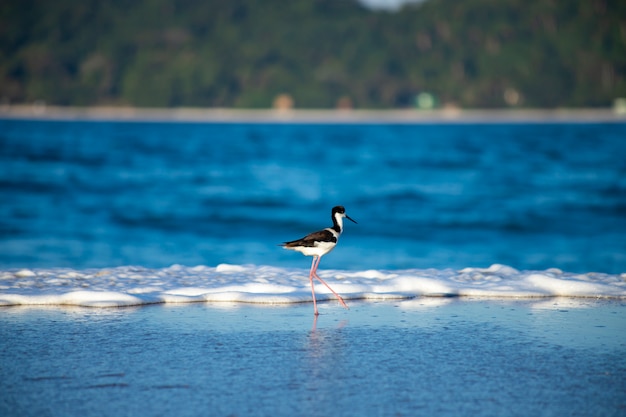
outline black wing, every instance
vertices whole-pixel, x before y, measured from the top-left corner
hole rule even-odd
[[[281,246],[288,247],[295,247],[299,246],[310,247],[314,247],[316,242],[332,242],[337,243],[337,238],[328,230],[322,230],[320,231],[314,232],[300,239],[283,243]]]

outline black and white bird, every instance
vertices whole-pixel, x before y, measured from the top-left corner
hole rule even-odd
[[[317,278],[321,282],[334,294],[345,308],[348,308],[342,297],[338,294],[323,280],[317,274],[317,270],[321,257],[328,253],[334,249],[343,230],[343,218],[346,218],[355,223],[358,223],[348,216],[343,206],[337,206],[332,209],[331,216],[333,222],[333,226],[310,234],[300,239],[292,241],[286,242],[280,245],[286,249],[297,251],[306,256],[312,256],[313,259],[309,275],[314,305],[314,315],[320,315],[317,309],[313,277]]]

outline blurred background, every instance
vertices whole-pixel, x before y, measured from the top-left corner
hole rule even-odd
[[[212,107],[260,108],[281,107],[314,108],[377,108],[612,107],[626,108],[626,102],[615,100],[626,96],[626,2],[619,0],[302,0],[82,0],[4,0],[0,9],[0,99],[3,104],[33,103],[69,106]]]

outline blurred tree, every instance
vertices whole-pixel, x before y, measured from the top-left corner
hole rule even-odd
[[[96,0],[6,0],[0,4],[0,101],[14,103],[42,100],[50,104],[72,105],[203,106],[270,107],[278,94],[291,94],[297,107],[334,107],[342,97],[348,97],[356,108],[388,108],[414,106],[416,96],[422,92],[432,93],[438,104],[470,107],[530,106],[535,107],[582,106],[609,106],[616,97],[626,97],[626,2],[618,0],[465,0],[432,0],[408,5],[396,12],[366,10],[357,0],[110,0],[103,2]]]

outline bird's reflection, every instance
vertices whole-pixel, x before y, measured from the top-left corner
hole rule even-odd
[[[316,315],[313,320],[312,328],[307,337],[306,349],[307,355],[307,367],[313,374],[324,373],[335,368],[341,363],[341,359],[345,354],[346,341],[344,333],[344,328],[349,324],[347,320],[342,321],[332,328],[318,328],[319,321],[325,318],[320,319]]]
[[[308,394],[301,405],[301,411],[303,415],[319,416],[319,402],[324,401],[333,402],[337,400],[336,395],[336,381],[347,378],[346,367],[351,366],[347,359],[349,343],[346,328],[348,321],[342,321],[329,327],[325,324],[325,320],[330,320],[330,317],[320,316],[314,316],[311,329],[303,339],[303,354],[301,368],[301,374],[303,386]]]

